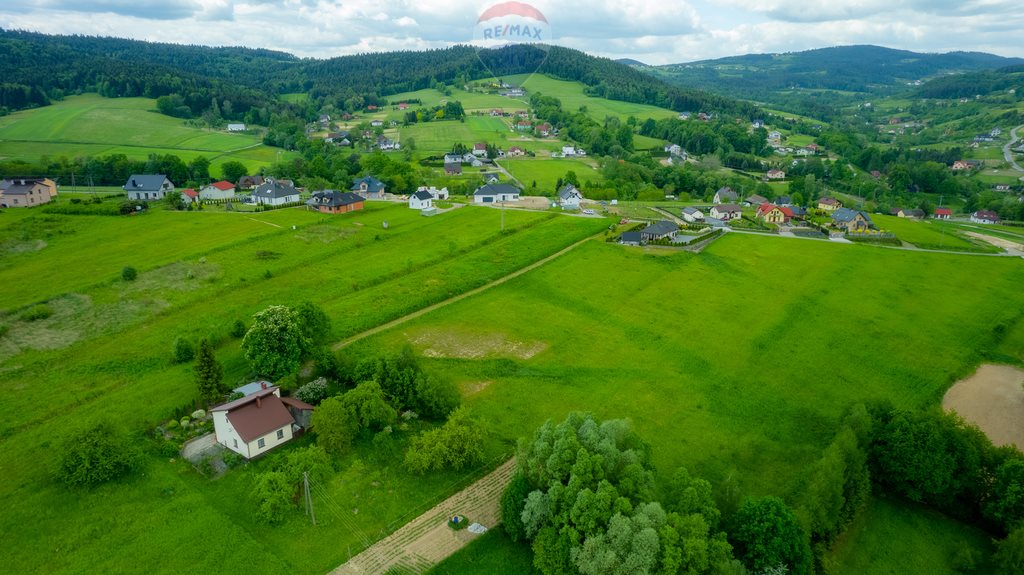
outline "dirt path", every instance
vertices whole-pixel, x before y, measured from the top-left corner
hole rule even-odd
[[[1011,147],[1018,137],[1017,134],[1020,129],[1024,128],[1024,126],[1019,126],[1012,129],[1011,134],[1010,141],[1004,146],[1003,151],[1005,160],[1011,165],[1013,169],[1020,172],[1024,172],[1024,169],[1015,161]]]
[[[983,241],[1005,250],[1009,253],[1015,255],[1024,256],[1024,245],[1004,239],[978,233],[974,232],[965,232],[966,235]]]
[[[1024,450],[1024,370],[1015,367],[1002,365],[982,365],[974,375],[957,383],[946,394],[942,402],[944,410],[956,412],[968,421],[976,424],[991,440],[995,445],[1014,445]]]
[[[337,351],[363,339],[377,334],[422,316],[435,310],[442,308],[500,285],[542,266],[587,242],[604,235],[604,231],[579,241],[555,253],[501,278],[469,291],[394,320],[350,337],[333,346],[332,350]]]
[[[478,536],[464,530],[454,531],[448,527],[447,522],[453,515],[465,516],[471,523],[479,523],[488,528],[494,527],[500,520],[500,498],[515,470],[515,458],[511,458],[494,471],[400,528],[392,534],[371,546],[331,572],[330,575],[375,575],[384,573],[393,568],[401,569],[402,573],[422,573],[459,550]]]

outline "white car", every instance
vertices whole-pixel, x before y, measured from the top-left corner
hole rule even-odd
[[[591,209],[586,209],[582,211],[582,212],[587,215],[595,215],[595,211]]]

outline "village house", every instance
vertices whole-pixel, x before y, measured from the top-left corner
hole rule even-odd
[[[408,110],[409,106],[409,104],[405,102],[400,102],[397,107],[398,107],[398,110],[403,111]]]
[[[970,218],[971,222],[979,224],[998,224],[1001,220],[999,216],[994,212],[987,210],[980,210],[973,213]]]
[[[434,197],[429,191],[418,191],[410,195],[408,205],[410,209],[423,210],[432,208]]]
[[[452,176],[461,175],[463,171],[461,162],[450,162],[446,161],[444,165],[445,175]]]
[[[422,186],[416,191],[421,192],[428,192],[434,200],[448,200],[450,196],[449,191],[446,187],[439,189],[433,186],[428,187]]]
[[[672,239],[679,231],[679,226],[673,222],[665,220],[661,220],[654,223],[639,231],[643,242],[658,241],[664,239]]]
[[[835,227],[843,230],[848,233],[857,232],[861,232],[869,230],[873,224],[869,215],[863,211],[854,210],[847,208],[839,208],[832,213],[832,222]]]
[[[737,193],[729,187],[723,187],[716,192],[713,199],[713,203],[720,204],[737,201],[738,197]]]
[[[563,209],[579,209],[582,201],[584,198],[582,193],[573,184],[567,184],[558,192],[559,204]]]
[[[381,200],[385,199],[386,187],[384,183],[371,176],[366,177],[356,180],[350,190],[365,199],[370,200]]]
[[[842,202],[835,198],[829,197],[824,197],[819,199],[817,206],[818,210],[833,211],[843,207]]]
[[[682,210],[681,214],[684,221],[691,223],[695,223],[702,222],[705,216],[704,216],[703,212],[696,208],[692,207],[687,207]]]
[[[248,459],[262,455],[276,447],[290,441],[301,428],[297,423],[292,411],[309,412],[313,411],[313,406],[291,398],[281,399],[279,387],[268,386],[263,389],[239,399],[215,407],[210,410],[213,419],[216,442]]]
[[[981,163],[975,160],[958,160],[953,163],[951,170],[956,171],[968,171],[980,167]]]
[[[757,216],[762,219],[767,223],[776,224],[784,224],[790,222],[794,216],[792,209],[788,207],[777,206],[769,203],[764,203],[759,206],[757,212]]]
[[[739,205],[733,204],[721,204],[712,207],[710,214],[711,217],[725,221],[729,221],[742,218],[742,209]]]
[[[57,186],[50,178],[30,179],[20,179],[4,180],[0,185],[0,207],[8,208],[23,207],[32,207],[48,203],[57,195]]]
[[[237,187],[237,189],[246,190],[251,190],[264,183],[265,181],[264,177],[260,175],[256,175],[254,176],[242,176],[239,180]]]
[[[526,120],[521,120],[516,125],[516,129],[520,131],[529,131],[533,130],[533,124]]]
[[[762,204],[769,203],[769,200],[766,198],[757,194],[754,194],[743,200],[743,204],[745,207],[758,206]]]
[[[768,139],[770,140],[774,140],[776,141],[781,140],[782,136],[781,132],[776,130],[775,130],[768,132]]]
[[[924,211],[920,209],[900,209],[896,215],[901,218],[910,219],[924,219],[926,215]]]
[[[181,198],[187,203],[197,203],[199,199],[199,192],[192,188],[187,188],[180,191]]]
[[[517,201],[520,199],[520,190],[512,185],[506,184],[487,184],[477,189],[474,193],[474,203],[483,204]]]
[[[199,197],[203,200],[225,200],[234,198],[236,194],[236,188],[234,184],[223,180],[208,185],[199,190]]]
[[[548,137],[552,131],[552,127],[550,123],[544,122],[537,126],[537,130],[538,134],[542,137]]]
[[[485,157],[487,154],[487,147],[485,143],[475,143],[472,152],[473,156],[478,157]]]
[[[766,177],[769,180],[784,180],[786,177],[786,172],[781,170],[774,169],[767,172]]]
[[[511,146],[506,154],[510,157],[521,157],[527,155],[524,149],[520,147],[516,146]]]
[[[934,211],[934,218],[941,220],[947,220],[951,219],[952,215],[951,209],[943,207],[937,207]]]
[[[325,214],[339,214],[362,210],[364,209],[364,199],[356,194],[349,192],[344,192],[336,190],[323,190],[312,193],[312,197],[305,203],[308,207]]]
[[[255,189],[252,194],[252,202],[258,205],[266,205],[277,206],[299,202],[300,200],[300,193],[290,181],[283,180],[279,181],[272,178],[267,178],[266,181]]]
[[[229,123],[226,128],[228,132],[242,132],[246,131],[246,124],[242,123]]]
[[[379,127],[383,127],[384,123],[382,120],[377,119],[371,121],[370,125],[375,128]]]
[[[153,175],[141,174],[131,175],[123,188],[127,193],[129,199],[150,201],[151,200],[160,200],[164,198],[166,194],[174,191],[174,186],[166,176],[162,174]]]
[[[562,151],[562,155],[565,157],[585,157],[587,152],[575,146],[563,146]]]

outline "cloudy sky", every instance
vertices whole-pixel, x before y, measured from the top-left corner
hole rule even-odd
[[[571,1],[539,0],[530,3],[546,15],[554,43],[613,58],[630,57],[655,65],[749,53],[780,52],[847,44],[873,44],[925,52],[968,50],[1024,57],[1024,11],[1019,0],[629,0]],[[105,35],[166,42],[214,45],[240,45],[281,50],[302,56],[327,57],[373,51],[443,47],[472,40],[477,17],[494,2],[469,0],[392,0],[388,1],[286,0],[5,0],[0,7],[0,27],[58,34]]]

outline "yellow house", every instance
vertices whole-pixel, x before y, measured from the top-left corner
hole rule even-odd
[[[828,197],[822,197],[818,202],[817,206],[819,210],[832,211],[836,210],[843,207],[843,203],[834,198]]]

